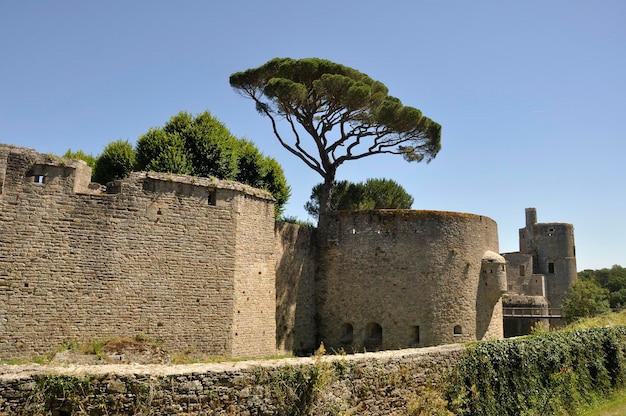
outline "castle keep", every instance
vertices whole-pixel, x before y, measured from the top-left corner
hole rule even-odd
[[[512,336],[530,333],[531,327],[540,321],[547,325],[554,324],[559,325],[561,316],[560,308],[568,289],[577,279],[577,274],[573,225],[568,223],[538,223],[536,208],[526,208],[526,227],[519,229],[519,252],[503,253],[508,265],[507,270],[508,292],[504,299],[505,306],[511,313],[505,319],[505,336]]]
[[[171,351],[195,351],[213,355],[240,357],[266,356],[281,352],[310,353],[322,341],[327,348],[350,351],[425,346],[503,337],[502,295],[507,289],[507,264],[499,252],[496,222],[484,216],[449,212],[393,210],[330,213],[329,228],[322,233],[312,228],[274,222],[273,198],[269,193],[234,182],[157,173],[136,173],[106,186],[90,183],[91,170],[84,162],[43,155],[30,149],[0,144],[0,359],[26,357],[50,351],[69,339],[92,340],[143,335],[163,343]],[[543,256],[543,227],[535,222],[528,229],[526,252],[509,260],[519,272],[521,264],[550,277],[550,264],[531,263],[532,255]],[[547,296],[557,296],[565,283],[556,280],[547,282]],[[572,266],[567,252],[552,261],[555,270]],[[554,224],[544,231],[560,235],[560,227]],[[508,285],[519,285],[509,276]]]

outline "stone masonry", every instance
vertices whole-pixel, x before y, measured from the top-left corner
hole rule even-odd
[[[320,245],[322,252],[317,283],[317,312],[320,318],[320,336],[326,347],[349,350],[405,348],[409,346],[426,346],[503,337],[501,297],[506,289],[505,260],[498,254],[498,240],[496,222],[484,216],[447,212],[378,210],[333,213],[328,234],[321,237]]]
[[[156,173],[135,173],[105,186],[90,183],[90,170],[84,162],[44,155],[29,149],[0,144],[0,354],[0,359],[29,357],[51,351],[67,340],[89,341],[141,335],[163,343],[168,350],[238,357],[269,356],[277,352],[310,353],[322,342],[329,348],[350,351],[392,349],[503,337],[501,295],[506,289],[505,260],[498,253],[497,223],[487,217],[470,214],[431,211],[387,210],[332,213],[326,234],[290,224],[274,224],[273,199],[269,193],[233,182]]]
[[[0,358],[26,357],[50,351],[68,339],[91,340],[143,334],[177,351],[201,351],[207,354],[233,356],[262,356],[275,353],[275,300],[273,199],[268,193],[231,182],[151,173],[134,173],[127,179],[110,184],[105,192],[90,188],[90,169],[82,162],[49,157],[28,149],[2,145],[0,149],[0,335]]]
[[[510,310],[531,310],[540,317],[529,316],[525,317],[504,317],[505,337],[529,334],[533,326],[540,322],[546,326],[561,326],[560,309],[569,287],[577,280],[577,273],[573,224],[566,223],[537,223],[537,212],[535,208],[527,208],[525,212],[526,216],[526,223],[524,228],[519,229],[519,252],[504,253],[507,263],[507,292],[503,301]]]

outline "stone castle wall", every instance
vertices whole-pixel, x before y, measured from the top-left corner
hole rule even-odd
[[[97,184],[90,184],[90,170],[84,162],[46,156],[29,149],[0,145],[0,335],[0,358],[26,357],[51,351],[67,340],[78,339],[82,341],[141,335],[163,342],[168,349],[237,357],[266,356],[277,352],[310,353],[322,342],[328,347],[350,350],[395,349],[502,337],[501,294],[506,288],[504,259],[498,255],[497,227],[493,220],[479,215],[443,212],[386,210],[332,213],[328,234],[320,235],[314,228],[275,223],[271,194],[232,182],[155,173],[137,173],[108,185],[105,194]]]
[[[502,337],[502,320],[501,295],[506,288],[505,260],[498,255],[498,239],[496,222],[484,216],[448,212],[379,210],[375,211],[339,212],[331,214],[329,231],[320,242],[322,253],[317,284],[317,311],[320,316],[320,336],[327,348],[366,349],[388,349],[412,346],[424,346]],[[483,265],[487,252],[492,254],[484,263],[490,265],[495,259],[497,267]]]
[[[0,145],[0,335],[0,355],[4,358],[29,356],[49,351],[69,339],[90,340],[144,334],[174,350],[196,350],[216,355],[261,356],[275,353],[275,304],[273,240],[274,236],[273,203],[270,194],[234,183],[159,174],[134,173],[126,180],[116,182],[107,195],[89,189],[89,168],[82,162],[51,158],[27,149]]]
[[[318,358],[304,358],[267,361],[169,366],[92,366],[85,368],[56,368],[33,366],[3,366],[0,370],[0,414],[32,414],[43,411],[64,411],[58,414],[74,414],[81,410],[90,414],[106,414],[125,415],[148,414],[188,416],[192,414],[231,415],[292,415],[297,414],[318,415],[341,414],[376,415],[407,414],[407,408],[419,404],[426,408],[434,398],[432,386],[440,386],[443,378],[463,358],[465,349],[461,344],[427,348]],[[46,379],[55,381],[54,377],[64,377],[64,392],[48,390],[47,395],[41,393]],[[85,380],[86,388],[72,390],[72,381]]]

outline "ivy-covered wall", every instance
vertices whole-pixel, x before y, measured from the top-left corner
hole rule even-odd
[[[529,337],[469,345],[464,358],[457,364],[449,379],[447,394],[451,409],[457,415],[535,415],[574,414],[577,407],[608,395],[614,389],[623,386],[626,379],[626,364],[624,357],[626,346],[626,327],[607,327],[587,330],[547,333]]]

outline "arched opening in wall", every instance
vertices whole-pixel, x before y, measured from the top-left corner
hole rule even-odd
[[[347,346],[347,345],[351,345],[353,341],[353,325],[349,323],[344,323],[341,327],[341,334],[340,341],[339,339],[340,344]]]
[[[410,341],[409,343],[410,345],[415,346],[419,345],[420,341],[420,327],[416,325],[411,327]]]
[[[454,325],[453,331],[454,335],[462,335],[462,327],[460,325],[456,325],[455,327]]]
[[[378,323],[372,322],[367,324],[366,329],[366,335],[364,345],[366,349],[376,349],[382,347],[382,327]]]

